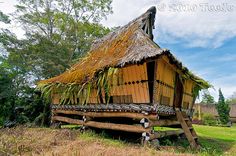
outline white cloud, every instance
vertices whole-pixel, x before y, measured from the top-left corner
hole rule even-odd
[[[211,83],[213,84],[215,89],[210,89],[210,93],[216,98],[217,101],[218,95],[218,90],[220,87],[225,97],[228,98],[236,91],[236,84],[235,80],[236,78],[236,74],[232,73],[234,74],[228,75],[222,75],[221,77],[217,77],[214,79],[213,79]]]
[[[15,5],[17,4],[17,0],[1,0],[0,3],[0,10],[5,14],[9,14],[14,12],[15,10],[14,4]],[[16,34],[19,38],[23,38],[24,36],[24,31],[20,28],[19,24],[17,24],[12,21],[11,24],[6,24],[0,23],[0,28],[8,29],[12,32]]]
[[[109,16],[107,21],[102,22],[107,26],[112,26],[123,25],[125,24],[142,13],[151,6],[157,6],[156,30],[155,31],[159,42],[178,43],[179,39],[180,40],[185,42],[186,46],[193,47],[208,47],[215,48],[220,46],[227,40],[236,36],[236,4],[235,0],[228,0],[227,2],[224,0],[217,0],[213,1],[207,0],[190,0],[175,0],[177,1],[169,0],[153,0],[149,1],[141,0],[114,0],[113,5],[114,10],[114,14]],[[218,9],[218,11],[211,10],[212,8]],[[196,9],[190,9],[194,7]]]
[[[156,6],[158,11],[157,12],[156,19],[155,40],[159,43],[185,43],[186,46],[190,47],[194,47],[215,48],[220,46],[227,40],[236,36],[236,1],[234,0],[186,0],[113,0],[113,8],[114,14],[108,16],[107,20],[103,20],[103,24],[109,27],[119,26],[127,24],[128,22],[145,12],[149,7]],[[212,84],[215,86],[216,90],[211,90],[217,101],[218,93],[218,88],[222,88],[223,92],[227,98],[236,90],[236,84],[232,84],[236,80],[236,75],[222,75],[221,78],[217,72],[217,76],[212,80]],[[222,6],[226,4],[234,7],[229,11],[221,12],[223,11],[217,11],[201,10],[200,4],[203,3],[210,4],[217,7],[217,5]],[[15,0],[2,0],[3,3],[0,3],[0,9],[6,13],[14,12],[14,5],[17,4]],[[213,75],[216,72],[214,67],[209,67],[196,71],[195,73],[206,78]],[[196,6],[196,10],[192,11],[174,11],[174,5],[178,6],[183,4],[186,6]],[[22,36],[22,30],[13,25],[11,29],[19,36]],[[235,56],[227,56],[218,60],[219,61],[231,61],[235,60]],[[188,56],[188,60],[192,57],[191,56]]]
[[[236,36],[236,0],[214,0],[216,1],[207,0],[162,0],[113,0],[113,8],[114,14],[108,16],[108,20],[103,20],[103,24],[109,27],[124,25],[144,12],[151,6],[157,6],[156,27],[154,32],[156,36],[155,40],[159,43],[179,43],[177,42],[185,43],[186,46],[191,47],[200,47],[215,48],[220,46],[227,40]],[[0,4],[0,8],[4,13],[9,13],[14,11],[14,6],[18,2],[15,0],[2,0]],[[22,29],[16,28],[18,25],[14,25],[9,28],[19,36],[23,35]],[[224,10],[218,11],[212,11],[210,7],[212,7],[219,10],[219,7]]]

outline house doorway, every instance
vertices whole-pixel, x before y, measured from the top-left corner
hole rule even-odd
[[[176,77],[175,90],[174,101],[174,105],[172,105],[176,108],[181,108],[182,101],[183,97],[183,93],[184,87],[183,89],[183,84],[180,78],[180,76],[177,72]]]

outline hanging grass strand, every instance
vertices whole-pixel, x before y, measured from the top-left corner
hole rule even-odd
[[[99,96],[105,94],[105,99],[106,103],[108,103],[110,99],[110,95],[109,95],[111,87],[111,85],[114,81],[114,79],[118,77],[115,76],[116,72],[117,74],[118,68],[109,67],[109,68],[102,70],[97,72],[97,76],[93,79],[89,81],[87,81],[81,84],[75,83],[64,84],[62,83],[42,84],[38,85],[37,89],[41,91],[44,98],[48,100],[51,100],[54,94],[59,94],[60,96],[60,101],[59,99],[60,104],[64,105],[67,104],[81,104],[81,105],[89,103],[92,89],[96,89],[97,91],[97,95],[98,99],[97,99],[99,102]]]

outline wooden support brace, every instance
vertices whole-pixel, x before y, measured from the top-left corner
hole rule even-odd
[[[147,132],[151,132],[151,130],[153,129],[149,128],[146,129],[139,125],[130,125],[122,124],[108,123],[92,121],[83,122],[82,120],[68,118],[68,117],[55,116],[51,119],[54,120],[69,123],[73,124],[77,124],[86,126],[91,127],[103,129],[120,130],[120,131],[133,132],[140,133]]]
[[[125,112],[86,112],[70,110],[53,110],[51,111],[55,114],[61,114],[78,115],[92,117],[103,118],[118,117],[122,117],[131,118],[139,120],[143,118],[146,118],[152,120],[156,120],[158,119],[158,115],[150,114],[137,113]]]
[[[169,130],[165,131],[161,131],[149,133],[150,132],[144,132],[142,133],[142,137],[144,137],[144,140],[147,141],[155,139],[163,138],[163,137],[175,135],[177,136],[184,133],[184,131],[182,130]]]
[[[184,133],[184,131],[182,130],[169,130],[165,131],[161,131],[155,132],[153,134],[152,133],[150,137],[151,141],[153,139],[164,138],[162,137],[173,136],[173,135],[177,136]]]
[[[147,128],[157,126],[166,126],[179,125],[180,123],[179,121],[175,120],[165,119],[153,121],[146,118],[144,118],[140,120],[141,125],[145,128]]]
[[[92,120],[92,118],[88,116],[83,116],[82,119],[85,123],[86,122]]]

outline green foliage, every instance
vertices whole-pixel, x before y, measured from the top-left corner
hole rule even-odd
[[[234,92],[230,98],[226,100],[227,103],[232,104],[236,104],[236,92]]]
[[[222,124],[227,124],[229,121],[229,116],[230,108],[228,103],[224,101],[226,100],[225,99],[221,90],[220,88],[219,91],[219,97],[218,104],[216,106],[219,116],[220,120]]]
[[[0,13],[0,22],[2,22],[6,24],[10,23],[10,21],[9,16],[5,15],[1,10]]]
[[[38,1],[37,5],[34,0],[19,0],[19,5],[16,5],[16,11],[10,18],[21,24],[21,26],[25,32],[25,39],[18,39],[15,34],[3,28],[0,32],[0,41],[1,45],[0,50],[1,51],[0,60],[0,123],[3,124],[3,122],[8,120],[13,121],[17,121],[18,123],[33,122],[36,124],[41,125],[48,123],[49,109],[49,103],[43,100],[40,95],[34,93],[35,82],[39,80],[49,78],[65,71],[72,64],[76,61],[88,51],[92,43],[92,41],[103,36],[111,30],[102,26],[99,22],[109,14],[112,13],[111,0],[92,1],[82,0],[60,0]],[[10,25],[9,17],[1,12],[0,12],[0,21]],[[16,112],[16,107],[22,107],[21,111]],[[45,89],[44,94],[48,94],[50,90]],[[86,90],[89,91],[89,85],[86,85]],[[6,55],[2,56],[5,51]]]
[[[15,69],[19,69],[22,73],[22,76],[27,76],[26,81],[31,77],[31,82],[55,76],[65,71],[72,64],[76,61],[88,51],[92,43],[92,41],[103,36],[109,32],[109,29],[104,27],[98,23],[101,19],[105,18],[107,14],[112,13],[111,8],[111,0],[93,1],[65,0],[67,1],[56,0],[44,1],[38,1],[37,7],[34,0],[27,1],[20,0],[20,4],[16,6],[17,10],[13,15],[13,19],[20,23],[25,31],[25,39],[20,40],[8,30],[4,30],[0,37],[2,43],[8,54],[8,61]]]
[[[110,68],[108,68],[97,72],[96,77],[90,81],[87,81],[81,84],[74,83],[64,84],[60,83],[44,84],[39,84],[36,89],[42,92],[42,96],[49,102],[50,102],[51,96],[53,94],[59,93],[61,98],[60,100],[60,104],[79,104],[78,99],[80,99],[80,104],[87,104],[91,93],[91,88],[97,87],[97,97],[98,102],[100,100],[99,98],[100,96],[104,91],[105,95],[105,100],[107,101],[101,101],[104,102],[108,103],[110,98],[109,91],[111,87],[110,84],[116,77],[117,68],[108,67]]]
[[[215,104],[215,102],[214,97],[210,94],[208,90],[204,90],[203,92],[202,99],[201,103],[206,104]]]
[[[206,113],[205,112],[202,116],[202,120],[204,125],[215,126],[219,123],[218,122],[216,118],[215,119],[214,115]]]

